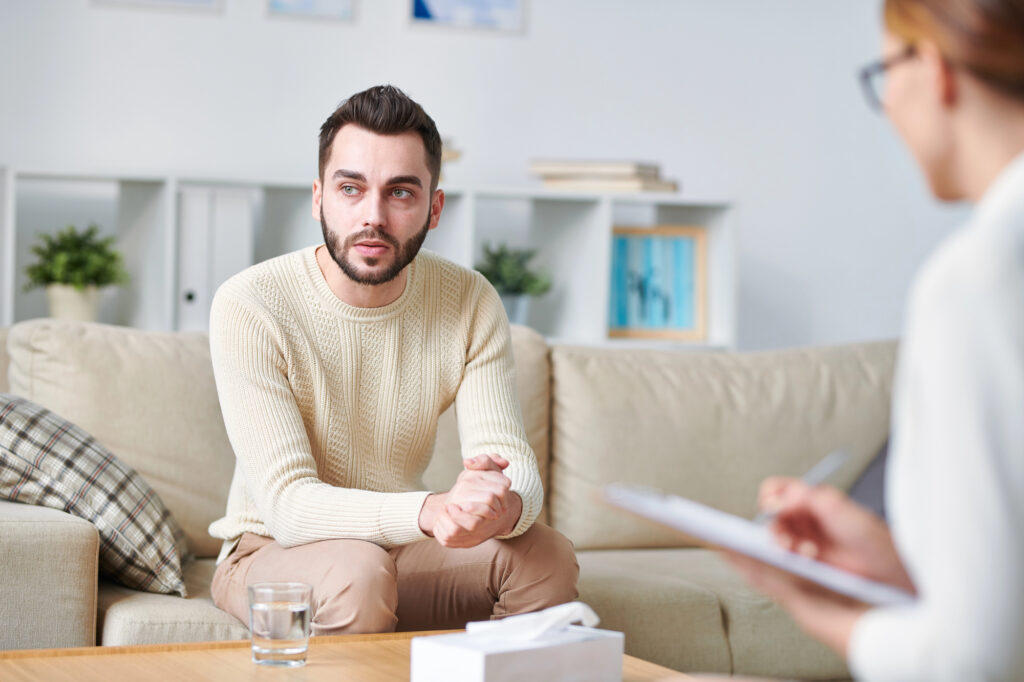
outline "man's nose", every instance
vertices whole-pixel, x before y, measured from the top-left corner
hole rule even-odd
[[[363,225],[371,227],[383,227],[386,223],[386,209],[385,198],[377,194],[369,194],[362,203],[364,212],[363,219]]]

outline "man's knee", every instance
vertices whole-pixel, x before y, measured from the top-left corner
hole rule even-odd
[[[544,606],[551,606],[574,600],[578,597],[577,584],[579,568],[572,542],[561,533],[545,525],[537,523],[522,535],[509,541],[510,548],[516,556],[515,561],[520,565],[511,578],[516,579],[516,574],[521,577],[524,584],[536,583],[539,590],[538,597],[545,602]]]
[[[394,563],[386,551],[369,543],[360,543],[368,545],[357,552],[347,551],[326,569],[321,580],[314,585],[312,627],[313,634],[320,635],[351,633],[373,633],[394,631],[397,621],[397,575]]]

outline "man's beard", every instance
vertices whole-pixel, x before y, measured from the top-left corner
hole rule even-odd
[[[422,229],[401,245],[392,235],[370,228],[348,236],[339,247],[337,234],[328,228],[321,205],[320,218],[325,244],[331,257],[349,279],[359,284],[370,285],[380,285],[394,280],[408,264],[412,262],[421,248],[429,229],[430,217],[428,212],[427,220]],[[357,241],[371,239],[385,242],[391,246],[395,255],[393,261],[389,267],[377,273],[360,272],[356,265],[347,256]],[[374,267],[379,262],[380,258],[365,258],[367,266]]]

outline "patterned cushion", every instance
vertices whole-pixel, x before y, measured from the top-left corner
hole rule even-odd
[[[136,589],[187,596],[181,567],[187,551],[184,535],[155,491],[131,468],[124,464],[85,431],[42,407],[17,396],[0,393],[0,497],[19,502],[57,508],[92,522],[96,527],[101,538],[99,562],[101,572],[112,580]]]

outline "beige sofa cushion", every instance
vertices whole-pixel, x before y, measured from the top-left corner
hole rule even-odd
[[[189,599],[135,591],[111,583],[100,582],[98,598],[98,621],[99,643],[105,646],[152,644],[172,642],[212,641],[246,639],[250,635],[247,626],[214,605],[210,591],[210,586],[215,566],[215,559],[202,559],[190,563],[185,569],[184,575]]]
[[[536,455],[542,481],[546,491],[548,484],[550,411],[550,370],[547,345],[543,337],[535,331],[527,327],[511,325],[512,347],[516,371],[516,383],[528,440]],[[439,421],[434,456],[424,475],[424,483],[430,489],[436,491],[449,490],[462,468],[454,405],[442,415]],[[547,510],[545,505],[538,520],[547,523]]]
[[[200,557],[217,555],[221,543],[207,534],[207,525],[223,515],[235,459],[228,441],[217,398],[206,335],[160,333],[89,323],[43,319],[18,324],[10,329],[11,391],[42,405],[84,428],[136,471],[155,489],[185,533],[190,551]]]
[[[624,619],[628,619],[627,652],[685,672],[727,672],[802,679],[836,679],[849,677],[844,662],[823,645],[802,632],[782,609],[765,596],[755,593],[714,551],[692,549],[671,549],[582,551],[578,555],[581,570],[579,582],[580,598],[591,604],[602,618],[601,628],[622,629]]]
[[[831,449],[842,447],[854,455],[836,478],[836,483],[850,485],[885,440],[889,425],[889,400],[896,346],[892,341],[844,346],[744,354],[560,347],[552,348],[552,445],[550,513],[552,525],[573,540],[577,549],[684,546],[694,544],[675,532],[606,507],[597,501],[604,484],[616,481],[634,482],[679,494],[738,515],[753,515],[758,484],[768,475],[800,475]]]
[[[721,604],[714,591],[689,579],[684,573],[675,575],[648,571],[643,561],[658,561],[672,553],[705,551],[703,550],[636,550],[641,561],[629,562],[629,552],[582,551],[577,554],[580,571],[578,583],[579,599],[592,607],[601,619],[599,627],[626,633],[625,650],[627,654],[678,670],[728,673],[731,668],[730,651]]]
[[[219,411],[206,334],[157,333],[97,324],[44,319],[22,323],[11,328],[11,392],[36,401],[81,426],[141,474],[154,487],[185,532],[190,550],[198,557],[217,556],[221,544],[206,533],[207,525],[223,515],[235,459]],[[528,438],[536,454],[543,481],[547,487],[549,416],[549,369],[547,347],[542,336],[525,327],[512,326],[512,343],[516,366],[516,379]],[[453,408],[441,416],[434,458],[423,479],[432,490],[447,490],[461,469],[460,447]]]

